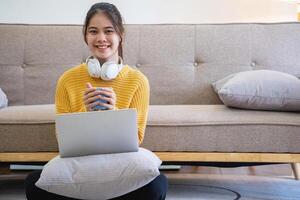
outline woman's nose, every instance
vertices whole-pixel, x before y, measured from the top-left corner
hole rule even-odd
[[[106,41],[106,36],[103,32],[99,32],[97,35],[97,41]]]

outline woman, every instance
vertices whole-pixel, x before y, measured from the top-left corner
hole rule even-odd
[[[147,78],[140,72],[122,63],[122,43],[124,36],[124,29],[121,15],[118,10],[114,5],[107,3],[96,3],[90,9],[87,14],[83,28],[84,39],[90,50],[92,56],[88,58],[86,63],[80,65],[72,68],[64,73],[60,78],[57,85],[56,94],[56,113],[81,112],[92,111],[100,109],[111,109],[136,108],[138,115],[138,133],[139,143],[142,143],[146,124],[149,104],[149,86]],[[161,174],[148,184],[134,191],[113,199],[117,200],[126,199],[160,200],[165,199],[167,188],[167,180],[165,176]],[[33,200],[48,199],[69,200],[74,199],[47,192],[35,186],[35,184],[40,177],[41,171],[30,173],[25,182],[27,200]]]

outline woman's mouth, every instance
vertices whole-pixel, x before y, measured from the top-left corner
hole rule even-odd
[[[110,47],[109,45],[95,45],[95,46],[97,49],[104,50]]]

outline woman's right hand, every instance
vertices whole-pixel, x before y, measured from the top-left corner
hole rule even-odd
[[[94,86],[93,88],[92,85],[89,83],[87,83],[87,87],[85,91],[84,90],[84,95],[83,100],[87,111],[94,111],[93,107],[94,108],[97,104],[98,106],[98,102],[96,101],[99,97],[98,98],[99,93]]]

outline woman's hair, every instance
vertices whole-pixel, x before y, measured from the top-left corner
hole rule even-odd
[[[118,53],[120,57],[123,57],[123,47],[122,43],[123,39],[124,29],[122,17],[119,11],[115,5],[109,3],[101,2],[102,3],[97,3],[93,5],[92,6],[87,13],[84,24],[83,29],[84,41],[87,43],[86,37],[87,31],[91,18],[96,14],[100,13],[100,12],[105,14],[108,17],[112,24],[115,30],[119,36],[120,37],[120,41],[118,49]]]

